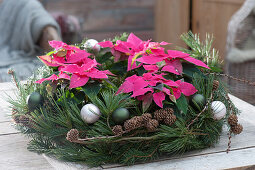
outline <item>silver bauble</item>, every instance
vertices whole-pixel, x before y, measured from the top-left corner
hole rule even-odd
[[[101,47],[98,45],[98,41],[94,39],[89,39],[84,43],[83,47],[84,45],[84,48],[91,49],[95,51],[99,52]]]
[[[220,101],[213,101],[211,104],[211,106],[213,117],[215,120],[220,120],[225,117],[227,110],[225,104]]]
[[[87,104],[83,106],[81,110],[81,113],[80,114],[83,121],[89,124],[95,123],[100,117],[101,115],[99,108],[93,104]]]

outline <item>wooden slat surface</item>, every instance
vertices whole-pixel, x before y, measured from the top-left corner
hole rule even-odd
[[[29,169],[33,170],[44,169],[53,169],[48,163],[42,156],[32,152],[27,151],[26,146],[28,141],[25,137],[20,134],[13,134],[9,135],[0,135],[0,169],[2,170],[11,169],[15,170],[20,169],[24,170]],[[1,124],[0,128],[2,128]]]
[[[214,38],[215,36],[214,46],[219,52],[222,60],[223,58],[224,60],[226,44],[227,32],[228,21],[229,22],[232,16],[242,5],[244,1],[245,0],[193,0],[192,11],[192,31],[195,33],[199,33],[202,41],[203,39],[204,41],[206,33],[213,34]]]
[[[156,17],[155,22],[155,37],[156,41],[165,41],[173,44],[166,47],[173,49],[177,46],[186,47],[185,43],[180,39],[180,35],[184,33],[189,31],[190,19],[190,1],[188,0],[157,0],[155,12]]]
[[[163,158],[160,160],[154,162],[125,167],[127,166],[111,165],[103,166],[104,169],[139,169],[188,169],[218,169],[239,167],[249,167],[255,164],[254,153],[255,155],[255,107],[233,96],[230,96],[232,100],[235,104],[242,112],[239,117],[239,122],[243,125],[244,129],[243,133],[232,138],[231,151],[229,154],[225,152],[228,140],[226,128],[224,129],[219,142],[215,147],[209,148],[204,150],[187,153],[181,156]],[[51,165],[42,156],[32,152],[30,152],[26,149],[28,141],[23,135],[19,133],[12,127],[12,123],[9,117],[4,115],[10,114],[10,109],[8,109],[7,102],[1,97],[0,97],[1,106],[0,107],[0,163],[0,169],[53,169]],[[0,96],[1,96],[5,93],[14,98],[14,87],[7,83],[1,84],[0,82]],[[63,166],[58,166],[62,169],[76,168],[67,165]],[[58,163],[58,165],[63,165],[63,163]],[[86,169],[85,165],[82,169]]]

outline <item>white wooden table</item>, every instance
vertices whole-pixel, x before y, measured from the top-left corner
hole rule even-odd
[[[226,152],[228,140],[226,129],[223,132],[220,141],[215,147],[206,149],[201,151],[191,152],[178,157],[171,157],[163,159],[150,163],[136,165],[127,167],[128,166],[111,165],[103,166],[95,169],[136,169],[140,170],[142,169],[146,170],[153,169],[187,169],[191,170],[200,169],[227,169],[231,168],[244,169],[250,168],[251,169],[255,169],[255,107],[233,96],[230,96],[235,105],[242,111],[241,115],[239,117],[239,121],[244,127],[243,133],[232,138],[231,150],[228,155]],[[10,116],[11,112],[8,104],[5,100],[8,96],[15,97],[15,88],[13,84],[9,83],[0,83],[0,170],[5,169],[54,169],[52,165],[52,160],[49,160],[50,163],[41,155],[31,152],[26,149],[28,141],[29,140],[12,127],[13,123]],[[58,162],[61,168],[58,169],[64,169],[65,167],[61,166],[62,162]],[[68,169],[75,169],[73,166],[66,167]],[[84,165],[81,169],[86,169]]]

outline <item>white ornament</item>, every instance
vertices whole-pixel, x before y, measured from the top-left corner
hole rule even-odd
[[[213,112],[213,118],[216,120],[220,120],[225,117],[227,110],[225,104],[220,101],[213,101],[211,104],[212,114]]]
[[[83,106],[81,110],[81,113],[80,114],[83,121],[89,124],[94,123],[100,118],[101,114],[99,108],[93,104],[87,104]]]
[[[101,47],[98,45],[98,41],[94,39],[90,39],[86,41],[83,46],[85,48],[94,50],[98,52],[99,52]]]

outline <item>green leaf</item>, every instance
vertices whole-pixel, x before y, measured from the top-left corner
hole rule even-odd
[[[53,51],[51,51],[46,54],[48,56],[49,56],[55,53],[57,51],[55,50]]]
[[[152,102],[153,96],[152,98],[152,93],[148,93],[147,96],[146,94],[142,102],[143,112],[144,113],[148,110]]]
[[[127,69],[127,61],[120,61],[115,63],[114,63],[108,68],[110,72],[111,71],[113,74],[120,75],[124,75],[126,73]]]
[[[221,68],[217,67],[212,67],[211,65],[210,69],[211,67],[211,71],[216,72],[223,72],[223,70]]]
[[[98,94],[101,88],[101,85],[97,82],[93,83],[87,83],[84,87],[83,85],[82,89],[86,95],[90,98],[92,98]]]
[[[96,56],[96,61],[101,64],[105,63],[105,62],[109,61],[112,56],[112,53],[110,52],[106,52],[105,54],[101,55],[100,54],[97,58]]]
[[[184,114],[187,114],[188,108],[188,104],[186,98],[182,93],[181,96],[181,97],[177,99],[176,104],[176,105],[181,112],[182,110]]]
[[[176,99],[174,95],[170,95],[169,97],[172,102],[176,103]]]
[[[161,84],[156,85],[158,86],[156,86],[152,88],[160,91],[163,91],[164,84],[163,86],[162,82]]]
[[[189,77],[193,77],[194,72],[195,73],[202,74],[202,73],[195,65],[188,63],[183,63],[183,73]]]

